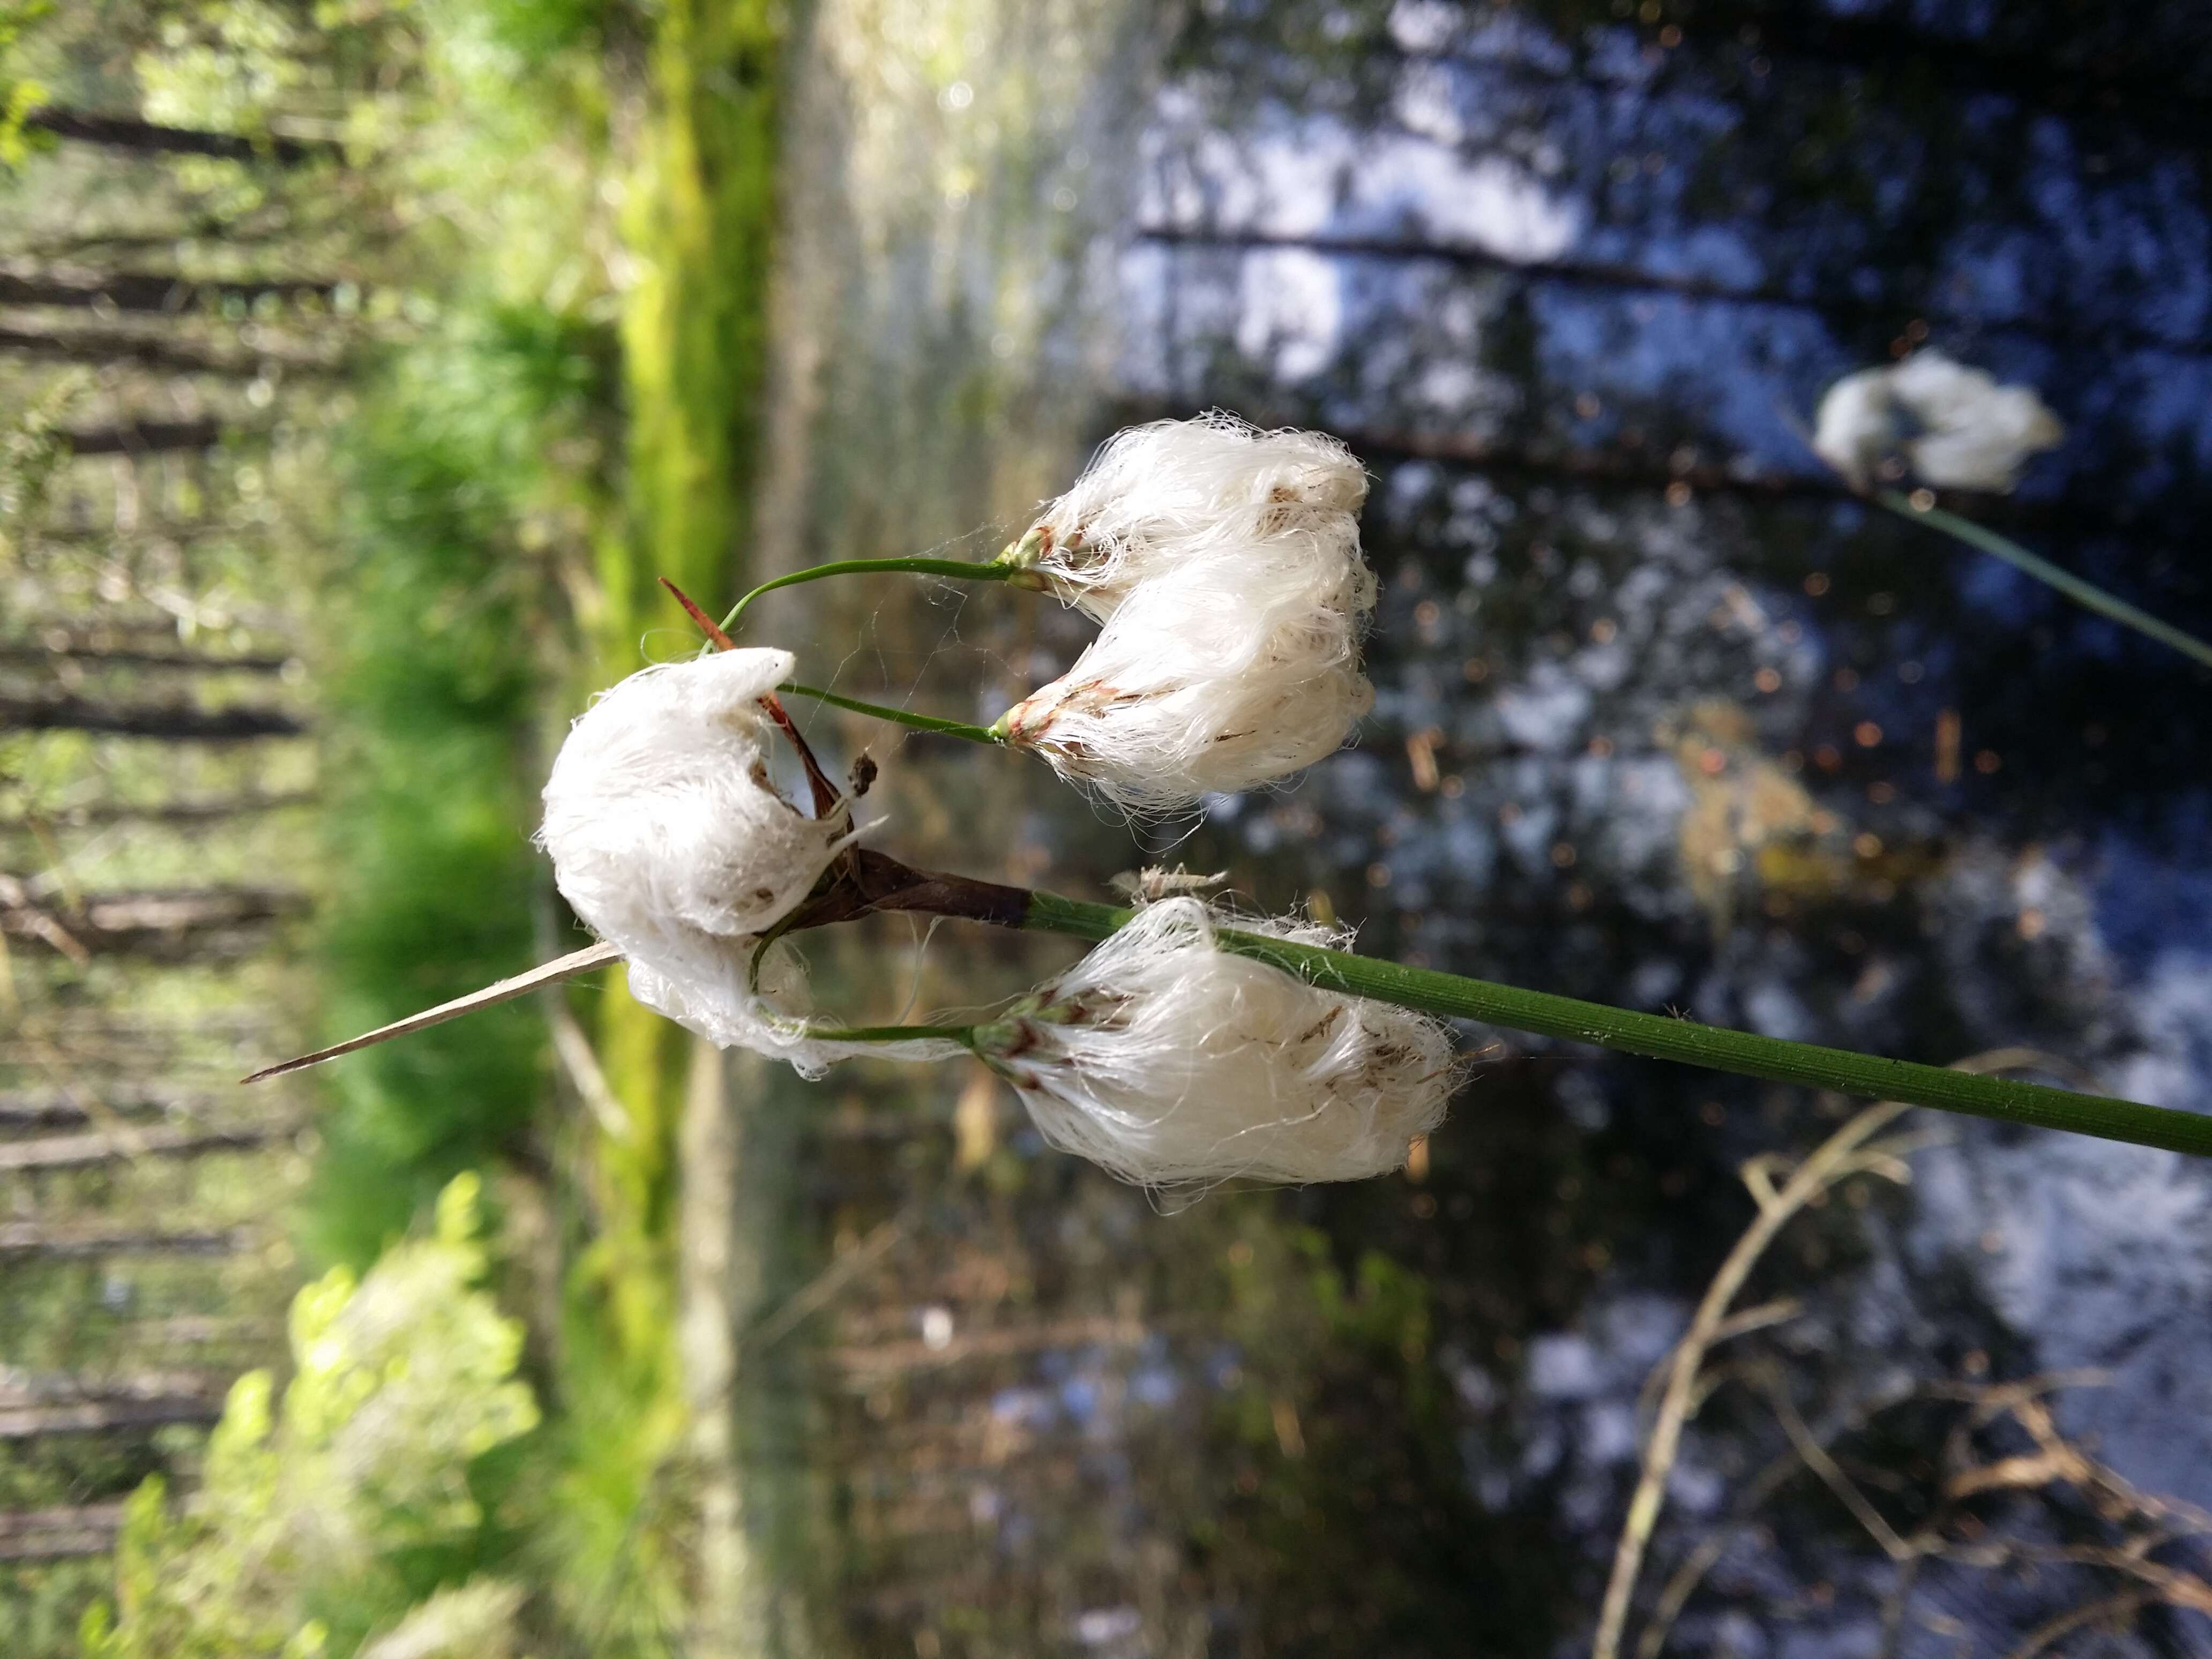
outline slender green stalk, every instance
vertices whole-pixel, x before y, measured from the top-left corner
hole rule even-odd
[[[1904,518],[1929,526],[1996,557],[2067,595],[2080,605],[2160,642],[2212,667],[2212,645],[2168,624],[2018,545],[2009,539],[1969,520],[1934,507],[1917,507],[1911,497],[1897,490],[1881,490],[1874,496],[1880,505]]]
[[[1744,1075],[2203,1156],[2212,1156],[2212,1116],[1759,1036],[1225,929],[1217,935],[1224,949],[1277,967],[1317,986],[1434,1013]],[[1022,926],[1097,941],[1127,925],[1134,912],[1038,891],[1031,895]]]
[[[1002,745],[1006,739],[988,728],[872,703],[798,684],[787,683],[779,686],[778,690],[804,696],[841,708],[906,726],[915,729],[991,745]]]
[[[754,600],[772,591],[841,574],[905,573],[933,575],[948,579],[983,582],[1010,582],[1021,579],[1020,585],[1036,586],[1036,579],[1014,564],[997,560],[983,562],[944,560],[922,557],[900,557],[836,562],[789,573],[762,584],[742,596],[720,625],[726,634],[734,630],[743,613]]]
[[[942,1038],[971,1047],[975,1026],[954,1024],[896,1024],[892,1025],[854,1027],[809,1027],[806,1034],[810,1040],[865,1042],[884,1042]]]

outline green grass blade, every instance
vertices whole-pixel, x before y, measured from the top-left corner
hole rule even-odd
[[[2008,538],[1971,520],[1935,507],[1920,507],[1901,491],[1882,490],[1875,496],[1880,505],[1905,519],[1925,525],[1998,558],[2062,592],[2081,605],[2172,647],[2208,666],[2212,666],[2212,645],[2166,623],[2018,545]]]
[[[981,726],[875,704],[795,683],[787,683],[777,688],[781,691],[805,696],[840,708],[908,726],[914,729],[995,746],[1003,744],[1004,738]]]
[[[904,573],[935,575],[951,580],[990,582],[1006,582],[1022,574],[1013,566],[996,562],[949,561],[923,557],[901,557],[835,562],[787,574],[759,585],[741,597],[720,624],[726,635],[734,629],[744,611],[757,599],[775,590],[842,574]]]

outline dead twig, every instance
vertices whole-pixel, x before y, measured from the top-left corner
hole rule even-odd
[[[1784,1486],[1808,1468],[1795,1443],[1765,1465],[1738,1497],[1729,1519],[1699,1541],[1666,1583],[1637,1645],[1637,1659],[1657,1659],[1668,1636],[1692,1594],[1723,1554],[1732,1538]],[[1876,1416],[1913,1395],[1911,1389],[1897,1389],[1858,1403],[1844,1414],[1820,1440],[1823,1446],[1864,1425]]]
[[[849,1285],[878,1262],[903,1239],[921,1210],[919,1201],[912,1202],[869,1231],[860,1241],[741,1335],[740,1346],[743,1352],[754,1355],[775,1346],[806,1319],[826,1306]]]
[[[1717,1327],[1707,1346],[1716,1346],[1735,1337],[1787,1322],[1802,1311],[1802,1303],[1795,1297],[1782,1297],[1732,1314]],[[1669,1349],[1668,1358],[1652,1370],[1639,1391],[1638,1415],[1640,1423],[1653,1411],[1655,1398],[1670,1374],[1673,1358],[1678,1349]],[[1648,1445],[1648,1433],[1643,1437]]]
[[[1814,1436],[1790,1395],[1785,1377],[1771,1366],[1763,1380],[1765,1393],[1798,1457],[1823,1482],[1893,1561],[1905,1562],[1920,1552],[1897,1533]]]
[[[2140,1591],[2127,1591],[2073,1608],[2039,1626],[2009,1656],[2008,1659],[2033,1659],[2072,1632],[2109,1618],[2116,1633],[2124,1620],[2130,1620],[2154,1598]]]
[[[1637,1578],[1664,1498],[1666,1482],[1679,1451],[1681,1432],[1692,1413],[1703,1362],[1754,1266],[1784,1224],[1850,1165],[1862,1146],[1908,1109],[1899,1103],[1882,1103],[1860,1112],[1802,1162],[1778,1191],[1765,1181],[1765,1167],[1750,1182],[1759,1213],[1729,1255],[1709,1286],[1687,1332],[1667,1364],[1668,1381],[1616,1552],[1592,1649],[1593,1659],[1616,1659]]]
[[[546,1017],[556,1062],[580,1100],[608,1137],[617,1142],[629,1142],[635,1133],[631,1118],[607,1079],[590,1041],[558,991],[549,989],[545,1000]]]
[[[1729,1327],[1730,1307],[1776,1235],[1802,1209],[1820,1201],[1835,1184],[1857,1173],[1901,1182],[1910,1178],[1904,1155],[1929,1141],[1911,1135],[1871,1146],[1872,1139],[1909,1108],[1887,1101],[1861,1111],[1775,1185],[1782,1166],[1771,1154],[1749,1160],[1741,1174],[1759,1212],[1714,1276],[1684,1337],[1661,1366],[1667,1380],[1618,1544],[1593,1642],[1591,1659],[1617,1659],[1640,1568],[1664,1501],[1667,1480],[1679,1453],[1682,1431],[1709,1391],[1699,1385],[1705,1357]],[[1956,1061],[1954,1069],[1981,1074],[2029,1068],[2071,1075],[2078,1069],[2036,1050],[2010,1047]],[[1822,1450],[1821,1458],[1863,1505],[1867,1503]],[[1883,1522],[1885,1549],[1905,1541]]]

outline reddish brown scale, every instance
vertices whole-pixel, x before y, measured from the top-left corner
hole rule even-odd
[[[777,697],[771,693],[760,698],[759,703],[795,750],[807,778],[816,817],[825,817],[836,808],[843,798],[829,778]],[[727,634],[673,581],[663,575],[657,578],[720,652],[736,648]]]

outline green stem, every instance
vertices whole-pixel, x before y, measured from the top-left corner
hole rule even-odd
[[[898,573],[929,574],[950,579],[986,582],[1007,582],[1027,574],[1010,562],[939,560],[921,556],[836,562],[790,573],[762,584],[743,596],[720,624],[726,634],[732,631],[747,606],[769,592],[841,574]]]
[[[864,702],[795,683],[787,683],[777,687],[780,691],[805,696],[837,708],[906,726],[918,730],[995,746],[1002,744],[1005,739],[988,728]]]
[[[1911,497],[1897,490],[1881,490],[1874,497],[1881,506],[1904,518],[1926,525],[2005,562],[2063,593],[2082,605],[2170,647],[2208,666],[2212,666],[2212,646],[2165,623],[1969,520],[1934,507],[1917,507]]]
[[[1223,949],[1276,966],[1316,986],[1434,1013],[1729,1073],[2204,1156],[2212,1156],[2212,1116],[1782,1040],[1306,945],[1227,928],[1217,934]],[[1135,912],[1036,891],[1030,896],[1023,927],[1097,941],[1125,927]]]
[[[968,1025],[935,1024],[897,1024],[890,1025],[855,1027],[810,1027],[806,1034],[810,1039],[862,1042],[885,1042],[941,1038],[971,1046],[975,1026]]]

